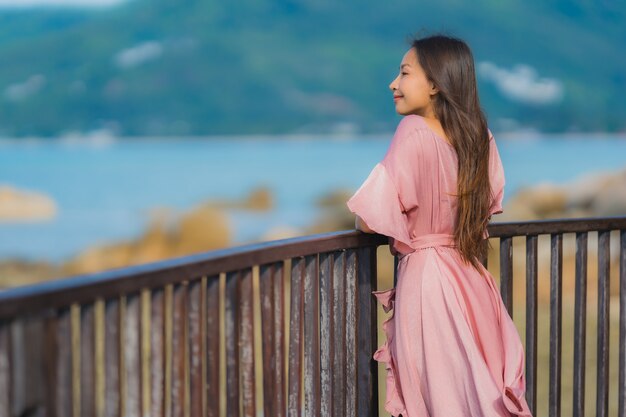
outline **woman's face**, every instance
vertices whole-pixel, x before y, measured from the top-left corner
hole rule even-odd
[[[396,111],[401,115],[416,114],[425,117],[434,117],[432,98],[438,91],[428,79],[424,71],[418,61],[416,51],[411,47],[405,54],[400,65],[400,72],[389,86],[393,93]]]

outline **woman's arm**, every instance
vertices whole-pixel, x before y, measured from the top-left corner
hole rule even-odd
[[[361,218],[357,215],[356,214],[355,223],[355,228],[366,233],[376,233],[376,232],[369,228],[369,227],[362,218]]]

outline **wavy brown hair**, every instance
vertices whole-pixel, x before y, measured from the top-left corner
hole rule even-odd
[[[441,35],[436,35],[413,40],[412,45],[417,54],[418,60],[426,75],[439,91],[434,97],[433,104],[434,111],[456,152],[458,159],[457,213],[454,233],[455,243],[463,259],[477,269],[481,260],[486,258],[488,242],[483,235],[489,221],[489,211],[492,200],[489,173],[489,134],[485,116],[480,106],[477,89],[473,55],[467,44],[459,39]]]

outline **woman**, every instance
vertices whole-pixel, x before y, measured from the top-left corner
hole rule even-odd
[[[386,311],[394,310],[392,317],[382,325],[388,339],[375,353],[374,358],[387,364],[387,398],[384,407],[394,416],[412,417],[511,416],[531,416],[525,397],[524,352],[517,330],[507,312],[493,278],[479,260],[485,257],[488,245],[486,228],[491,216],[502,211],[504,175],[497,148],[480,107],[477,91],[473,58],[469,47],[461,40],[444,36],[433,36],[415,40],[402,59],[399,76],[390,84],[397,112],[403,116],[386,154],[346,205],[356,216],[356,227],[365,232],[388,235],[392,254],[399,256],[397,288],[374,293]]]

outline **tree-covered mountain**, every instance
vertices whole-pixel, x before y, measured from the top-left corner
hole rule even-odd
[[[494,129],[532,128],[547,131],[626,131],[626,54],[622,53],[626,38],[626,7],[623,3],[552,0],[474,0],[377,1],[283,0],[233,0],[226,2],[199,0],[132,0],[123,6],[96,12],[57,9],[45,11],[0,11],[0,136],[49,136],[106,129],[121,135],[179,135],[318,132],[356,129],[365,132],[391,130],[397,121],[388,89],[411,34],[442,32],[463,37],[474,48],[482,104]]]

